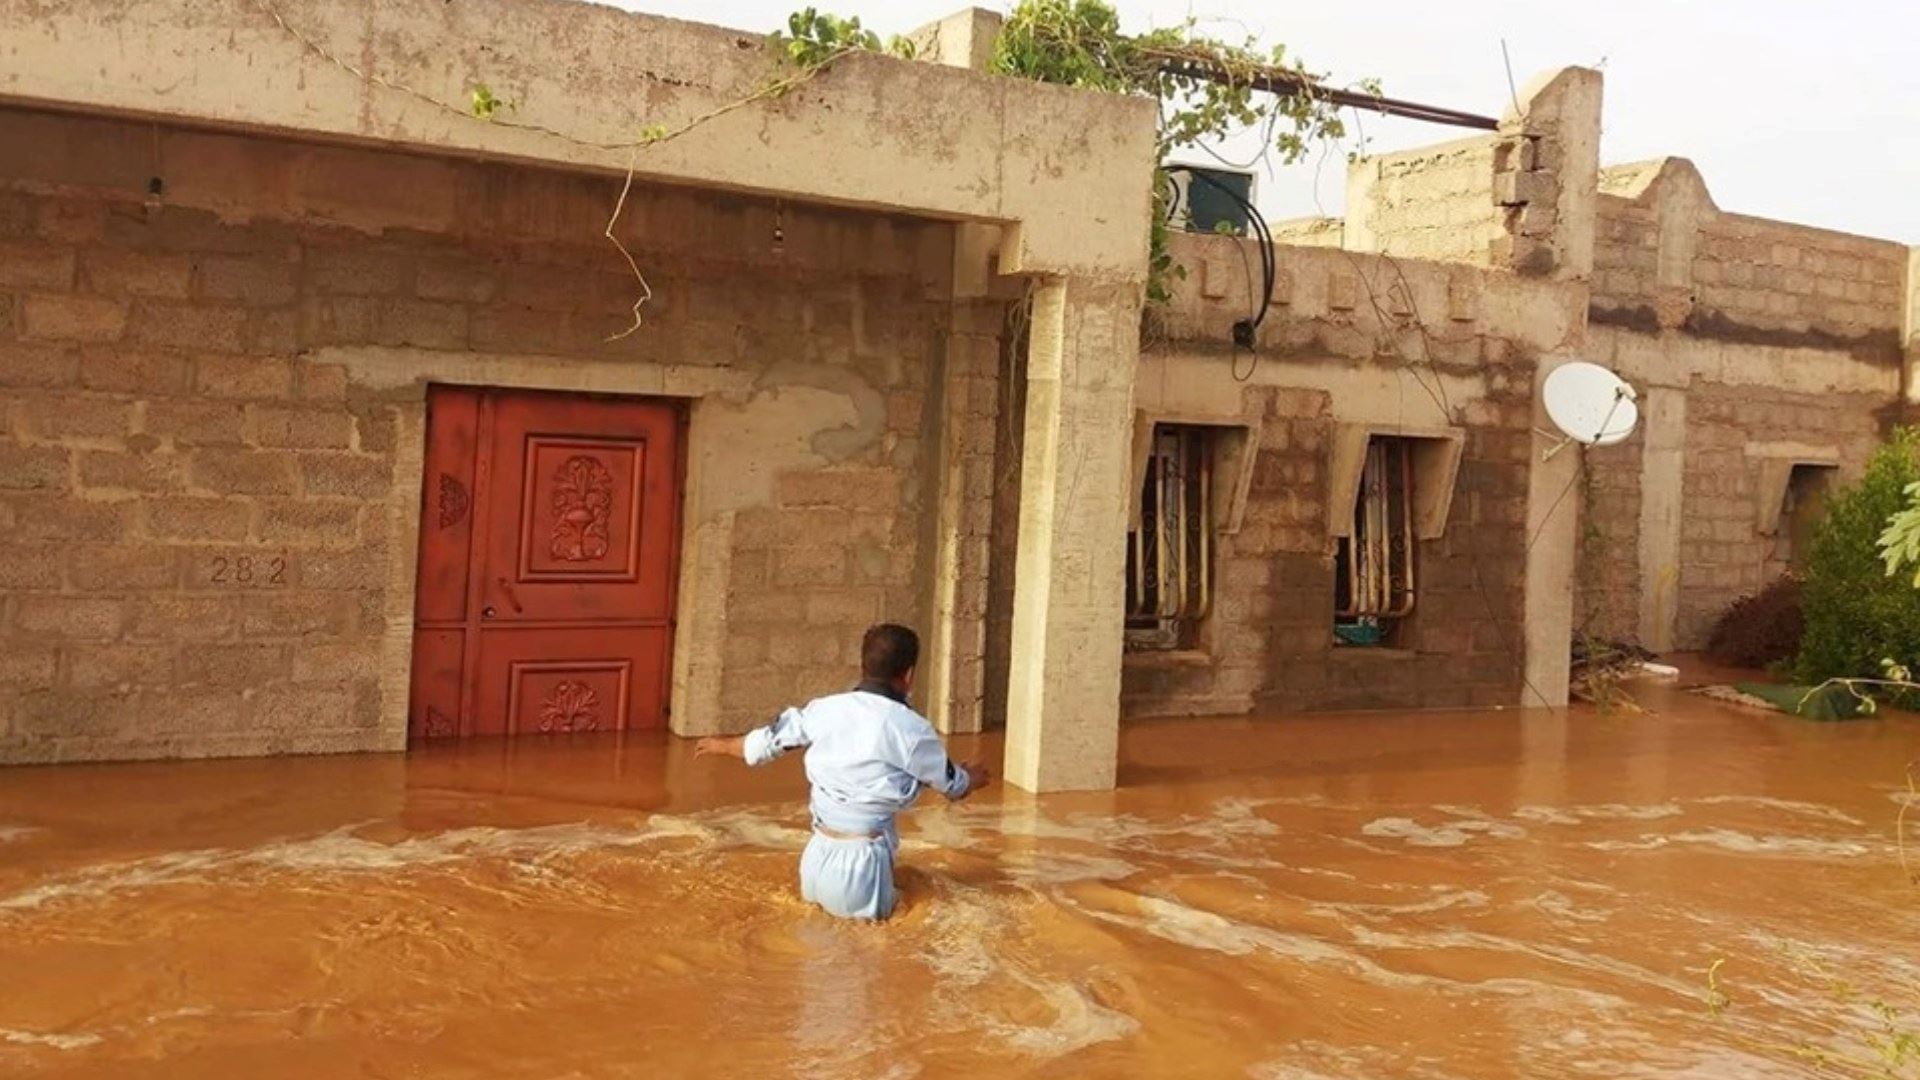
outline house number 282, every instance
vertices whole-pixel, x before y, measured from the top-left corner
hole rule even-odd
[[[213,557],[211,569],[211,581],[218,584],[276,586],[285,584],[287,561],[284,557],[277,556],[257,559],[251,556]]]

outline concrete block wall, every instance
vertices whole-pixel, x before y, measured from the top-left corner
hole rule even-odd
[[[1228,348],[1231,324],[1251,311],[1254,298],[1232,238],[1182,237],[1175,251],[1191,270],[1171,305],[1156,314],[1135,395],[1144,416],[1172,421],[1245,425],[1259,441],[1242,520],[1217,534],[1214,608],[1192,653],[1129,653],[1123,699],[1128,715],[1181,715],[1313,709],[1433,708],[1520,704],[1524,697],[1522,607],[1525,586],[1532,384],[1539,357],[1578,335],[1586,302],[1581,286],[1450,264],[1308,247],[1279,246],[1279,276],[1257,358]],[[1393,650],[1353,649],[1333,645],[1334,560],[1328,522],[1333,441],[1343,424],[1385,431],[1457,430],[1465,442],[1446,527],[1440,538],[1418,542],[1418,603]]]
[[[1831,459],[1846,477],[1857,472],[1892,419],[1908,379],[1901,342],[1904,296],[1909,288],[1910,252],[1904,245],[1721,211],[1695,168],[1678,158],[1607,168],[1599,182],[1589,358],[1616,368],[1642,391],[1643,429],[1626,446],[1588,454],[1590,480],[1602,509],[1597,534],[1582,545],[1583,608],[1595,615],[1596,632],[1661,648],[1699,648],[1726,607],[1785,572],[1773,537],[1760,527],[1759,482],[1769,459]],[[1630,580],[1634,602],[1622,602],[1612,583]],[[1652,438],[1664,442],[1661,455],[1635,454]]]
[[[1495,178],[1499,164],[1507,159],[1501,138],[1482,136],[1402,152],[1362,158],[1349,166],[1344,245],[1352,250],[1382,252],[1403,257],[1489,266],[1497,233]]]
[[[737,730],[795,699],[847,685],[860,631],[876,618],[923,622],[926,566],[921,523],[931,490],[928,391],[954,328],[951,226],[666,189],[636,189],[622,231],[655,289],[640,330],[622,338],[636,290],[622,259],[600,236],[619,180],[0,109],[0,656],[0,761],[396,748],[405,735],[404,692],[425,387],[428,380],[681,396],[694,400],[686,587],[699,587],[708,634],[697,715],[674,717],[687,731]],[[146,197],[152,176],[166,180],[161,199]]]
[[[1758,502],[1763,463],[1772,446],[1788,439],[1835,450],[1842,482],[1855,480],[1883,434],[1879,416],[1887,401],[1878,395],[1843,394],[1811,395],[1703,383],[1694,385],[1688,396],[1685,464],[1676,640],[1681,649],[1704,646],[1715,622],[1735,600],[1756,592],[1788,569],[1776,556],[1776,538],[1758,527]]]

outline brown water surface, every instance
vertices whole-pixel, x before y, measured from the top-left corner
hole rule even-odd
[[[841,924],[802,905],[792,884],[806,821],[797,759],[755,773],[656,739],[494,742],[381,757],[0,770],[0,1075],[62,1077],[1414,1077],[1757,1077],[1806,1075],[1769,1044],[1857,1045],[1867,1015],[1812,972],[1817,967],[1908,1006],[1920,1000],[1920,894],[1902,878],[1893,828],[1920,728],[1910,717],[1825,726],[1659,693],[1654,716],[1488,712],[1133,724],[1124,735],[1121,791],[1035,799],[998,788],[960,805],[927,804],[904,819],[903,912],[884,928]],[[1707,968],[1719,958],[1734,1006],[1717,1020],[1703,1006]],[[958,740],[957,755],[998,753],[992,740]]]

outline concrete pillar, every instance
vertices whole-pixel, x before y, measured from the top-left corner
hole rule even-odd
[[[1657,653],[1674,649],[1677,629],[1687,394],[1684,386],[1649,386],[1641,388],[1642,444],[1638,554],[1641,584],[1638,633],[1643,646]]]
[[[1909,422],[1920,421],[1920,246],[1910,247],[1906,275],[1903,338],[1905,349],[1905,363],[1903,371],[1904,411]]]
[[[927,631],[920,669],[921,699],[933,724],[944,733],[972,733],[982,729],[985,686],[986,625],[995,486],[1006,470],[996,456],[1001,410],[1000,361],[1007,304],[1023,295],[1022,282],[996,275],[1001,233],[995,225],[963,224],[956,226],[951,324],[944,354],[927,402],[934,512],[929,517],[923,548],[932,553],[925,586]]]
[[[1004,17],[999,13],[976,7],[962,10],[937,22],[926,25],[908,35],[916,46],[916,60],[984,72],[990,68],[999,34],[1004,24]]]
[[[1111,789],[1116,775],[1123,630],[1126,519],[1130,470],[1132,390],[1138,360],[1141,290],[1136,284],[1106,285],[1075,279],[1049,279],[1036,286],[1032,306],[1005,762],[1007,780],[1031,792]]]
[[[1512,204],[1513,231],[1503,248],[1515,271],[1566,281],[1587,282],[1593,269],[1602,91],[1599,72],[1569,67],[1540,78],[1522,94],[1522,105],[1502,126],[1531,144],[1531,162],[1522,153],[1509,163],[1507,176],[1496,180],[1496,200]],[[1529,475],[1524,613],[1525,643],[1523,706],[1558,708],[1567,704],[1574,612],[1574,582],[1580,526],[1582,449],[1573,446],[1546,460],[1544,440],[1536,439]],[[1541,400],[1541,388],[1552,369],[1579,356],[1585,345],[1585,320],[1565,351],[1541,357],[1535,369],[1532,424],[1538,430],[1553,430]],[[1541,227],[1539,210],[1551,205],[1550,224]]]
[[[1574,622],[1574,572],[1576,568],[1582,494],[1579,488],[1583,448],[1571,445],[1546,460],[1547,440],[1535,437],[1528,481],[1526,571],[1523,621],[1525,645],[1522,707],[1560,708],[1568,704],[1570,655]],[[1533,396],[1533,427],[1541,432],[1554,430],[1541,402],[1541,388],[1550,372],[1576,356],[1543,357],[1537,365]]]

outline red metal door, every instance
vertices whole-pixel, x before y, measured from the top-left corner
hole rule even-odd
[[[666,719],[666,676],[671,648],[678,537],[681,413],[676,407],[646,400],[435,386],[429,390],[425,488],[421,527],[410,731],[418,738],[661,728]]]

